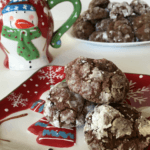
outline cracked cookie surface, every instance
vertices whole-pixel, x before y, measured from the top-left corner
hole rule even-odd
[[[104,104],[106,105],[97,105],[94,109],[94,111],[88,114],[86,118],[86,123],[84,129],[84,131],[85,139],[88,145],[90,150],[127,150],[131,149],[136,150],[143,150],[150,145],[150,121],[143,117],[140,112],[139,112],[134,108],[128,105],[124,104],[112,104],[108,105]]]
[[[94,7],[84,12],[83,15],[84,20],[98,20],[102,19],[110,17],[109,16],[109,15],[108,11],[103,8],[99,7]]]
[[[127,19],[123,18],[120,19],[115,21],[114,21],[109,24],[107,32],[108,36],[110,42],[118,43],[123,42],[121,43],[128,42],[134,42],[135,38],[134,37],[134,33],[132,29],[132,27]]]
[[[65,69],[66,77],[66,81],[70,90],[81,95],[84,98],[89,101],[102,104],[107,103],[121,102],[125,98],[127,93],[129,89],[129,83],[126,77],[122,71],[113,63],[112,62],[105,59],[92,59],[81,57],[80,57],[66,65]]]
[[[90,109],[92,110],[93,109],[93,105],[89,105],[92,103],[90,103],[84,99],[78,94],[71,92],[68,87],[66,83],[67,82],[61,82],[57,84],[50,90],[49,98],[46,101],[44,112],[45,117],[46,117],[51,124],[56,127],[62,127],[69,128],[77,126],[82,126],[85,122],[85,116]]]
[[[107,7],[110,2],[109,0],[92,0],[89,5],[89,9],[92,9],[94,7],[98,7],[96,6],[103,8],[107,8]]]
[[[107,32],[106,31],[102,32],[100,31],[96,31],[94,32],[90,35],[89,40],[92,41],[105,42],[109,42],[108,35],[107,37]]]
[[[94,26],[91,22],[87,21],[86,22],[83,18],[83,15],[78,18],[73,26],[73,28],[72,32],[75,37],[82,39],[88,39],[91,34],[95,31],[95,27]]]
[[[133,9],[134,12],[140,15],[144,14],[148,12],[150,12],[150,8],[148,4],[142,0],[133,0],[130,5]]]
[[[135,32],[136,37],[140,40],[138,41],[149,41],[150,39],[150,13],[146,13],[142,15],[137,17],[133,20],[133,28]]]
[[[116,19],[121,16],[124,17],[130,16],[133,12],[133,10],[130,5],[126,2],[122,2],[124,3],[112,3],[111,5],[111,2],[108,6],[109,11],[110,9],[110,18],[112,19]]]
[[[103,20],[97,23],[96,24],[96,31],[101,31],[102,32],[107,31],[109,24],[113,21],[109,18],[105,19],[103,19]]]

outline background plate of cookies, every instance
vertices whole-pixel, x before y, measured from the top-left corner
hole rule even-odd
[[[111,46],[116,47],[131,47],[136,46],[149,45],[150,43],[150,41],[137,42],[133,42],[121,43],[110,43],[104,42],[92,41],[88,40],[80,39],[74,36],[74,34],[72,32],[73,29],[71,28],[67,33],[68,36],[74,40],[78,42],[79,42],[93,46],[98,46],[96,47],[100,46],[113,47]]]
[[[82,13],[75,23],[74,24],[72,28],[68,33],[71,36],[69,37],[73,37],[77,40],[84,43],[89,44],[100,46],[121,46],[119,47],[126,46],[135,46],[139,45],[148,44],[150,43],[150,7],[149,2],[140,0],[136,0],[125,2],[117,2],[106,0],[92,0],[89,5],[88,9]]]

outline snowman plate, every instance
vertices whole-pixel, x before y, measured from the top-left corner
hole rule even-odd
[[[16,89],[3,99],[0,102],[0,150],[59,150],[63,149],[74,150],[88,150],[88,146],[84,141],[83,127],[67,129],[63,128],[57,128],[48,123],[46,119],[43,115],[44,104],[50,88],[50,86],[62,81],[65,79],[64,67],[60,66],[46,66],[38,71]],[[150,119],[150,76],[146,75],[125,73],[130,83],[130,91],[128,94],[127,100],[125,102],[137,108],[141,111],[146,118]],[[150,150],[150,147],[147,149]]]
[[[69,37],[79,42],[81,42],[85,44],[88,44],[92,46],[99,46],[114,47],[128,47],[139,46],[142,45],[140,46],[150,44],[150,41],[136,42],[121,43],[114,43],[100,42],[86,40],[80,39],[75,37],[72,33],[72,27],[67,33]]]

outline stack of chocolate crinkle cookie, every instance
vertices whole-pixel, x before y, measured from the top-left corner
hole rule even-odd
[[[130,4],[126,2],[119,3],[117,2],[111,2],[108,0],[92,0],[87,11],[83,12],[74,24],[72,32],[73,36],[74,36],[80,39],[90,40],[90,41],[118,43],[118,42],[122,43],[127,42],[132,42],[149,41],[150,39],[150,9],[149,5],[145,2],[141,0],[133,0]]]
[[[66,77],[66,81],[56,84],[50,91],[49,96],[46,102],[45,109],[44,113],[46,117],[53,126],[65,128],[78,127],[84,125],[84,130],[85,140],[88,145],[90,150],[145,150],[150,144],[150,121],[145,118],[134,108],[129,105],[123,103],[129,90],[129,84],[128,80],[123,72],[112,62],[108,60],[104,59],[92,59],[80,57],[66,65],[65,69]]]

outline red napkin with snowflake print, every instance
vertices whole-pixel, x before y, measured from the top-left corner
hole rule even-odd
[[[50,86],[62,81],[63,80],[65,79],[64,68],[65,67],[57,66],[48,66],[43,68],[38,71],[11,93],[6,97],[0,101],[0,120],[3,119],[13,113],[20,111],[25,110],[31,107],[32,104],[39,99],[43,93],[50,89]]]

